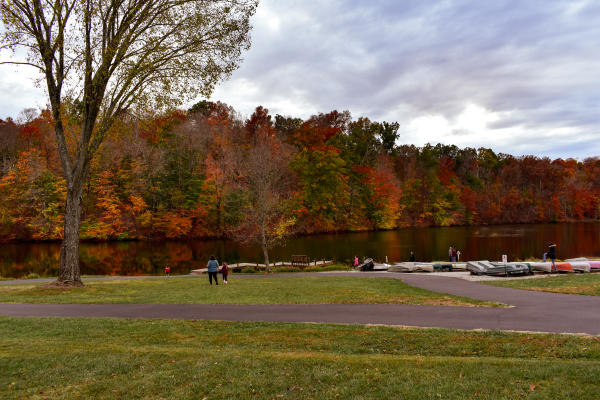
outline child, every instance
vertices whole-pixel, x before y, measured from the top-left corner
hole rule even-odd
[[[166,265],[164,269],[165,271],[165,275],[169,277],[170,277],[171,267],[168,265]]]
[[[223,264],[220,272],[222,273],[222,277],[224,284],[228,284],[227,280],[228,274],[228,270],[229,270],[228,266],[226,262],[223,262]]]

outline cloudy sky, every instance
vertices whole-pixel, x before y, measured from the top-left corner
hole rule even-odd
[[[373,120],[400,122],[401,142],[419,145],[438,142],[466,147],[490,147],[499,152],[556,157],[600,157],[600,1],[515,0],[511,1],[449,0],[440,1],[396,0],[262,0],[253,21],[252,46],[242,65],[227,82],[218,87],[211,99],[228,103],[247,116],[259,104],[273,113],[305,118],[315,113],[349,109],[354,118],[366,116]],[[45,100],[23,71],[16,73],[4,67],[0,72],[0,117],[15,115],[25,107],[45,105]]]

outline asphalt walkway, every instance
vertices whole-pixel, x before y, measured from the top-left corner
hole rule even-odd
[[[508,304],[511,308],[458,307],[381,304],[321,304],[299,305],[207,305],[183,304],[0,304],[0,315],[20,316],[150,318],[243,321],[305,322],[353,324],[374,324],[465,329],[506,330],[563,333],[579,333],[600,335],[600,297],[558,294],[519,290],[491,286],[455,278],[422,274],[373,273],[338,273],[293,274],[298,275],[312,275],[359,276],[365,278],[385,278],[400,279],[410,285],[437,292]],[[233,279],[264,278],[272,279],[285,274],[267,275],[234,276]]]

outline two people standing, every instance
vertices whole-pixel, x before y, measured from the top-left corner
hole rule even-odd
[[[218,285],[218,281],[217,276],[218,272],[222,273],[224,285],[228,283],[227,278],[228,278],[229,268],[226,262],[224,262],[222,267],[219,271],[219,264],[215,257],[216,256],[211,256],[207,264],[207,268],[209,279],[210,286],[212,284],[213,277],[216,285]]]
[[[459,261],[461,252],[452,246],[450,246],[448,251],[449,259],[450,262],[455,262]]]

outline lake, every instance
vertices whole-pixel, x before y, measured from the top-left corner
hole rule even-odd
[[[600,222],[581,222],[554,224],[478,226],[438,228],[411,228],[389,231],[313,235],[289,239],[285,246],[271,250],[271,261],[289,261],[292,254],[305,254],[314,259],[329,259],[350,263],[355,255],[360,258],[371,257],[378,261],[406,261],[411,250],[416,254],[417,261],[447,260],[448,246],[454,246],[461,251],[461,260],[475,260],[479,259],[500,260],[503,253],[511,260],[533,257],[541,258],[550,241],[556,241],[558,257],[562,259],[580,256],[600,257]],[[82,275],[149,275],[162,274],[165,264],[171,265],[173,274],[186,274],[192,269],[204,267],[210,255],[214,254],[219,260],[234,263],[239,261],[262,262],[262,252],[258,246],[243,246],[226,240],[191,241],[145,241],[82,243],[80,251]],[[42,276],[57,276],[60,247],[60,243],[12,243],[0,245],[0,277],[22,277],[32,273]]]

